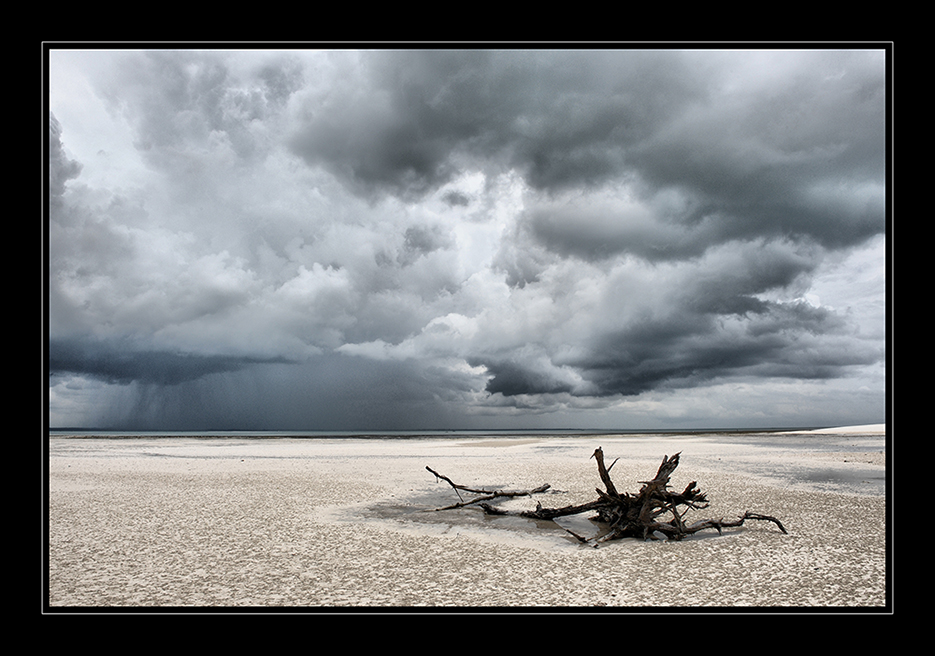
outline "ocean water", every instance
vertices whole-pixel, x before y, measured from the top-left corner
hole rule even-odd
[[[49,430],[50,437],[151,438],[192,437],[212,437],[320,439],[349,438],[370,439],[470,438],[515,437],[561,437],[609,435],[618,436],[640,436],[751,435],[764,436],[793,431],[810,431],[821,427],[730,429],[648,429],[486,429],[463,429],[372,431],[333,430],[329,431],[269,431],[232,430],[146,431],[74,428],[58,428]]]
[[[220,430],[194,431],[149,431],[82,429],[72,429],[65,428],[49,430],[50,437],[100,437],[104,438],[135,437],[157,438],[162,437],[213,437],[317,439],[349,438],[368,439],[407,439],[452,437],[460,439],[472,437],[523,436],[532,435],[541,436],[556,435],[567,436],[591,434],[620,434],[620,431],[602,431],[567,429],[553,430],[456,430],[356,431],[278,431]]]

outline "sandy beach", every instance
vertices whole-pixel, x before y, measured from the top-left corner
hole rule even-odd
[[[862,427],[818,433],[564,436],[379,439],[324,439],[217,437],[78,438],[53,436],[49,441],[48,610],[133,607],[350,609],[360,607],[401,610],[410,607],[465,609],[672,607],[833,609],[886,607],[885,490],[886,463],[884,427]],[[485,517],[479,509],[432,510],[459,500],[450,486],[426,471],[426,465],[463,485],[529,489],[548,482],[550,493],[510,500],[505,507],[561,506],[593,500],[600,482],[591,454],[598,445],[603,449],[618,489],[634,492],[654,474],[663,456],[681,452],[681,463],[671,481],[675,489],[694,481],[709,494],[710,508],[692,512],[688,519],[733,518],[748,510],[777,516],[789,531],[785,536],[771,522],[751,522],[722,534],[709,530],[679,542],[620,540],[594,547],[581,545],[559,526],[517,518]],[[590,523],[582,516],[564,521],[576,531],[588,531]]]

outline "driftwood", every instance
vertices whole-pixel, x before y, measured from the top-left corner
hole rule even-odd
[[[549,484],[523,491],[473,489],[458,484],[428,467],[425,468],[439,479],[446,481],[458,494],[460,502],[435,510],[447,510],[476,505],[489,515],[508,515],[540,520],[548,520],[593,511],[597,513],[592,519],[606,525],[608,530],[598,538],[585,538],[568,529],[564,529],[581,542],[595,544],[620,538],[661,539],[678,540],[703,530],[714,529],[720,534],[723,528],[742,526],[746,520],[762,520],[774,522],[782,533],[788,533],[781,522],[774,517],[748,511],[735,520],[709,519],[688,523],[683,520],[689,510],[708,508],[708,499],[693,480],[680,494],[668,490],[669,479],[679,463],[679,452],[671,457],[664,456],[654,479],[643,482],[639,492],[635,494],[618,492],[609,474],[615,462],[605,468],[603,451],[599,446],[593,454],[604,489],[595,488],[599,498],[587,503],[556,508],[544,508],[538,502],[535,510],[504,510],[488,503],[497,499],[531,495],[551,489]],[[461,496],[461,492],[481,495],[467,501]]]

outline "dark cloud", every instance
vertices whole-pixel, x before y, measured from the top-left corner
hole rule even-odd
[[[481,161],[483,167],[520,168],[529,184],[538,189],[558,189],[597,184],[625,173],[625,149],[643,140],[687,102],[704,94],[704,86],[691,62],[678,53],[589,51],[517,52],[513,51],[396,51],[353,55],[359,67],[348,70],[345,60],[338,63],[339,70],[348,72],[350,78],[306,99],[305,119],[291,140],[294,151],[310,163],[325,166],[362,194],[381,189],[409,198],[422,196],[451,180],[469,162]]]
[[[711,254],[693,277],[685,282],[683,287],[672,294],[673,309],[716,315],[741,315],[766,308],[756,297],[769,291],[789,288],[801,278],[807,278],[817,267],[821,260],[821,251],[811,246],[804,247],[794,242],[756,242],[732,244]]]
[[[238,363],[229,370],[221,360],[200,363],[204,368],[200,375],[179,376],[171,385],[151,376],[119,381],[121,389],[129,391],[103,411],[97,421],[121,429],[152,430],[378,430],[435,429],[465,425],[465,416],[453,410],[461,399],[455,382],[447,378],[440,389],[432,371],[407,362],[383,361],[329,355],[314,358],[301,365],[290,363]],[[91,387],[88,383],[76,384],[64,375],[56,375],[51,384],[60,378],[76,389]]]
[[[879,348],[852,344],[846,350],[834,346],[842,335],[842,321],[833,314],[801,303],[782,305],[760,303],[750,319],[724,330],[712,316],[673,317],[669,321],[638,324],[604,338],[592,356],[578,364],[585,378],[593,382],[602,394],[635,395],[661,386],[693,387],[715,379],[736,377],[765,378],[823,379],[840,376],[847,367],[878,362],[883,355]]]
[[[828,247],[852,246],[883,230],[884,203],[886,112],[880,52],[825,53],[805,52],[785,57],[766,55],[756,69],[771,83],[751,79],[751,88],[714,95],[701,105],[692,108],[631,152],[632,163],[648,195],[673,189],[691,201],[691,211],[670,218],[690,226],[706,219],[723,226],[722,236],[736,239],[754,236],[809,237]],[[768,65],[787,67],[789,74],[771,76]]]
[[[443,200],[450,206],[462,206],[467,207],[470,203],[470,198],[465,194],[455,190],[444,193]]]
[[[634,255],[649,260],[678,260],[700,255],[711,245],[719,242],[724,237],[717,228],[710,226],[686,227],[658,220],[647,207],[625,202],[582,203],[571,201],[562,203],[543,203],[529,209],[522,219],[524,228],[530,237],[550,251],[566,257],[572,256],[587,260],[601,260],[624,254]]]
[[[515,360],[495,361],[486,361],[478,359],[471,361],[472,366],[484,365],[491,377],[485,388],[490,394],[501,394],[506,397],[524,394],[546,394],[569,393],[574,392],[574,386],[568,382],[556,379],[547,372],[535,370],[527,364],[522,363]]]
[[[261,361],[251,357],[143,350],[125,340],[95,341],[86,338],[67,340],[52,339],[49,344],[48,357],[50,371],[59,374],[66,373],[84,375],[119,384],[134,382],[161,385],[173,385],[198,379],[211,374],[236,371]],[[283,362],[284,358],[273,358],[271,362]]]
[[[801,301],[777,302],[769,294],[797,288],[807,289],[822,259],[822,250],[815,245],[773,241],[760,241],[743,244],[727,244],[701,258],[669,263],[651,276],[619,283],[619,293],[606,299],[614,305],[602,312],[575,316],[579,337],[571,351],[553,346],[544,367],[541,352],[524,358],[520,349],[509,360],[496,353],[475,356],[471,364],[485,366],[490,377],[487,392],[509,396],[567,392],[573,396],[637,395],[657,389],[692,388],[721,379],[829,379],[844,375],[849,368],[881,362],[885,351],[873,340],[863,340],[855,335],[856,325],[845,315]]]
[[[878,369],[883,359],[883,253],[886,201],[885,63],[882,51],[516,50],[64,53],[54,59],[53,117],[50,113],[49,362],[56,394],[107,394],[110,387],[136,391],[139,403],[113,420],[165,425],[230,420],[245,426],[367,423],[386,427],[474,420],[486,411],[493,422],[515,413],[599,409],[676,390],[704,392],[731,380],[774,387],[784,381],[842,382]]]
[[[802,303],[783,305],[752,300],[740,318],[728,323],[719,315],[679,313],[663,318],[648,318],[614,331],[608,331],[581,349],[585,353],[572,356],[557,356],[544,367],[540,358],[498,360],[495,356],[473,358],[472,365],[485,367],[490,378],[486,387],[489,393],[510,396],[566,393],[572,396],[600,397],[637,395],[654,390],[698,387],[716,380],[831,379],[843,376],[848,368],[879,362],[884,355],[881,346],[849,339],[847,322],[831,312]]]
[[[306,101],[313,106],[292,140],[295,151],[311,163],[323,165],[364,194],[379,189],[413,198],[433,191],[469,165],[518,168],[531,188],[554,192],[615,182],[632,182],[655,213],[632,224],[626,210],[587,206],[540,209],[530,218],[545,240],[561,251],[595,251],[601,255],[628,250],[628,243],[669,257],[695,253],[713,241],[764,236],[813,238],[830,247],[852,245],[882,231],[885,115],[880,53],[797,53],[781,63],[793,71],[764,87],[754,75],[769,76],[770,58],[732,80],[722,52],[443,52],[421,51],[362,54],[357,79]],[[658,206],[672,196],[679,197],[679,208]]]

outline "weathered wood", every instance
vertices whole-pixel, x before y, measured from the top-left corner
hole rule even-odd
[[[605,468],[602,448],[598,447],[591,456],[596,459],[598,468],[599,475],[605,486],[607,495],[611,497],[620,497],[609,475],[609,470]]]
[[[489,501],[499,498],[506,498],[522,496],[530,496],[533,494],[545,492],[550,488],[550,484],[545,484],[531,490],[518,491],[500,490],[494,491],[479,489],[474,489],[461,485],[456,484],[447,477],[436,472],[427,466],[426,469],[438,478],[446,481],[457,493],[461,502],[435,510],[446,510],[459,508],[475,504],[483,506],[485,501]],[[468,501],[464,501],[460,494],[459,490],[486,495]]]
[[[439,479],[446,481],[458,494],[460,502],[437,510],[447,510],[476,505],[489,515],[508,515],[540,520],[548,520],[593,511],[597,513],[592,519],[608,525],[607,533],[597,538],[585,538],[568,529],[564,529],[579,541],[593,546],[606,541],[630,537],[644,539],[658,539],[659,534],[670,540],[678,540],[703,530],[713,529],[721,533],[722,529],[742,526],[745,520],[761,520],[774,522],[783,534],[788,533],[782,523],[774,517],[748,511],[735,520],[707,519],[687,524],[683,520],[689,510],[705,508],[709,506],[707,497],[697,486],[696,480],[689,483],[680,494],[668,491],[669,479],[680,463],[680,453],[664,457],[653,479],[641,482],[642,486],[637,494],[619,493],[610,477],[610,470],[617,461],[605,468],[603,451],[599,446],[591,456],[597,461],[598,474],[606,490],[595,488],[598,498],[590,502],[555,508],[543,508],[538,502],[535,510],[505,510],[488,502],[498,499],[532,495],[551,489],[548,484],[529,490],[517,491],[474,489],[458,484],[428,467],[425,468]],[[465,502],[460,491],[484,495]],[[671,514],[671,519],[665,522],[663,518]]]
[[[455,490],[459,497],[463,499],[460,494],[459,490],[463,490],[468,492],[484,494],[491,494],[494,492],[481,489],[472,489],[465,486],[456,484],[447,477],[440,474],[426,465],[426,470],[427,470],[436,476],[436,478],[444,480],[450,484],[453,489]]]

